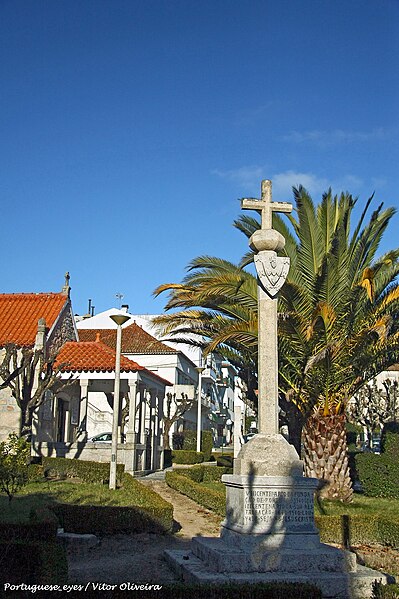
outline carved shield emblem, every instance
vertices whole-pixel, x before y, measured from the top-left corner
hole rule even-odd
[[[262,251],[255,255],[254,260],[258,276],[263,287],[271,296],[275,296],[281,288],[285,281],[289,271],[290,259],[286,257],[278,257],[275,251]]]

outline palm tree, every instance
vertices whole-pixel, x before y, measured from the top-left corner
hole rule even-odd
[[[274,227],[286,237],[285,253],[291,258],[291,268],[279,299],[279,368],[282,405],[290,421],[290,433],[298,449],[300,442],[299,433],[305,421],[304,444],[305,474],[330,480],[323,495],[349,501],[351,490],[346,453],[345,424],[345,409],[347,402],[366,381],[395,361],[399,343],[396,319],[399,291],[395,279],[399,271],[399,250],[394,250],[375,260],[376,250],[395,210],[377,208],[365,224],[366,215],[372,199],[368,200],[354,231],[350,230],[351,218],[356,202],[348,193],[333,197],[330,189],[324,196],[317,208],[304,188],[294,189],[296,214],[289,217],[290,229],[279,216],[274,215]],[[228,262],[208,257],[195,259],[189,266],[189,273],[180,285],[162,285],[154,293],[169,291],[171,297],[165,309],[184,308],[189,309],[159,317],[158,322],[167,333],[180,328],[181,335],[199,333],[206,352],[214,349],[231,354],[238,360],[256,365],[256,345],[257,315],[255,277],[242,269],[253,260],[250,252],[243,259],[240,268]],[[243,215],[234,224],[249,237],[260,225],[256,219]],[[296,419],[297,427],[292,426]]]

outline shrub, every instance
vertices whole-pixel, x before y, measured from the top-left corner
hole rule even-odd
[[[211,431],[201,431],[201,450],[204,455],[204,461],[209,461],[211,457],[213,444],[213,437]],[[176,449],[180,449],[187,450],[196,451],[197,437],[196,431],[191,430],[187,430],[177,435],[182,435],[183,439],[183,444],[181,448],[176,445]],[[176,439],[176,442],[180,441],[180,439]]]
[[[27,467],[29,459],[30,449],[26,440],[18,437],[16,433],[10,433],[7,440],[0,443],[0,490],[7,494],[10,502],[20,488],[28,482],[28,472]]]
[[[25,584],[65,584],[67,580],[68,569],[67,564],[66,552],[63,546],[57,542],[53,542],[17,540],[5,541],[7,540],[0,540],[0,551],[2,568],[0,570],[0,583],[4,590],[4,583],[17,584],[21,583],[21,578]]]
[[[173,449],[177,450],[181,450],[185,447],[183,447],[184,443],[184,434],[180,432],[174,432],[172,436],[172,443]]]
[[[97,505],[79,505],[66,503],[56,504],[51,508],[57,516],[63,528],[69,532],[80,533],[106,534],[146,532],[163,533],[171,530],[173,522],[173,506],[162,498],[156,493],[143,485],[128,474],[123,475],[123,491],[128,493],[130,505],[125,506]]]
[[[327,543],[331,543],[342,544],[346,546],[351,545],[372,544],[379,543],[395,547],[399,545],[399,521],[388,520],[377,516],[363,515],[336,515],[332,516],[315,516],[315,523],[319,530],[321,541]]]
[[[37,479],[43,478],[44,474],[43,466],[40,464],[34,463],[32,463],[28,465],[27,469],[28,481],[33,481]]]
[[[172,459],[173,463],[178,464],[185,464],[187,465],[200,463],[204,461],[204,453],[200,452],[185,450],[174,450],[172,453]]]
[[[166,481],[169,486],[189,497],[204,507],[213,511],[214,511],[223,517],[225,514],[225,495],[214,490],[205,487],[186,476],[176,472],[166,472]]]
[[[56,475],[60,477],[78,478],[84,482],[93,483],[107,483],[109,480],[109,475],[110,467],[109,463],[62,458],[54,458],[44,457],[42,460],[44,475],[49,476]],[[124,471],[124,464],[117,464],[117,484],[121,484]]]
[[[4,521],[0,520],[0,539],[11,541],[17,540],[26,542],[31,541],[55,541],[58,527],[58,521],[54,514],[49,510],[45,508],[37,508],[31,510],[29,516],[29,520],[23,521],[17,519],[9,521]]]
[[[381,453],[385,454],[389,454],[399,460],[399,423],[395,422],[389,422],[384,425],[383,430],[381,436]]]
[[[231,472],[233,467],[234,459],[232,455],[218,455],[216,461],[217,461],[217,465],[221,467],[225,467],[229,468]]]
[[[378,455],[371,453],[361,453],[356,456],[356,467],[363,490],[366,496],[376,497],[399,498],[399,458],[393,456],[389,453]]]
[[[179,475],[186,476],[197,483],[202,482],[221,482],[221,478],[223,474],[226,474],[229,469],[227,468],[215,466],[207,466],[202,464],[200,465],[196,465],[191,468],[177,471]]]
[[[142,596],[164,599],[276,599],[322,599],[322,592],[316,586],[306,583],[281,583],[277,582],[249,584],[247,583],[226,583],[218,585],[187,583],[170,583],[162,586],[161,592],[157,591],[153,593],[146,591]],[[115,589],[106,596],[113,599],[126,599],[126,591],[119,589]],[[87,590],[84,595],[86,599],[97,599],[98,595],[98,591],[91,591]],[[136,597],[136,592],[131,595]]]

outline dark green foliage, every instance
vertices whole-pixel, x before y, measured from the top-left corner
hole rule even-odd
[[[181,450],[185,447],[183,447],[184,441],[184,434],[180,432],[174,432],[172,436],[172,443],[173,449]]]
[[[399,460],[399,423],[395,422],[389,422],[384,425],[381,436],[381,453],[389,454]]]
[[[162,498],[156,493],[139,482],[128,474],[123,474],[123,489],[131,494],[131,506],[115,506],[81,505],[63,503],[54,505],[52,509],[57,516],[62,526],[66,531],[83,534],[87,533],[100,534],[134,533],[143,532],[163,533],[171,530],[173,522],[173,506]]]
[[[175,434],[173,437],[173,446],[177,449],[196,451],[197,437],[196,431],[192,430],[186,430],[182,433],[178,433],[175,441]],[[209,461],[211,457],[213,445],[213,437],[211,431],[201,431],[201,450],[204,455],[204,461]],[[177,446],[182,442],[182,448]]]
[[[136,597],[137,596],[149,599],[322,599],[322,592],[313,585],[302,583],[279,583],[275,582],[256,584],[248,584],[234,583],[218,585],[183,583],[163,584],[161,590],[152,589],[144,590],[132,590],[131,594],[124,590],[118,588],[105,594],[106,599],[124,599],[128,596]],[[99,595],[98,591],[87,590],[84,594],[85,599],[97,599]],[[146,586],[150,588],[150,583]]]
[[[98,462],[73,459],[59,458],[52,458],[44,457],[42,460],[43,470],[46,477],[56,476],[70,478],[77,478],[84,482],[93,483],[105,483],[109,481],[109,475],[110,467],[109,463],[102,463]],[[124,471],[124,464],[117,464],[117,482],[120,486]]]
[[[204,507],[213,511],[222,516],[225,516],[225,494],[222,494],[216,491],[205,487],[191,479],[188,477],[174,471],[172,472],[166,472],[166,481],[169,486],[189,497]]]
[[[382,497],[399,498],[399,459],[394,460],[389,454],[376,455],[371,453],[365,453],[356,455],[356,465],[360,481],[365,495],[372,497]]]
[[[63,584],[67,583],[68,568],[65,548],[60,544],[55,542],[16,540],[9,541],[2,539],[0,543],[1,569],[0,567],[0,583],[3,588],[4,583],[17,584],[21,583],[22,581],[26,584]]]
[[[185,464],[187,465],[200,463],[204,461],[204,456],[203,452],[199,452],[188,450],[173,450],[172,455],[172,459],[173,463],[178,464]]]
[[[232,470],[234,461],[233,455],[220,455],[218,456],[217,457],[217,465],[221,467],[226,467]]]
[[[375,582],[373,586],[373,592],[372,599],[396,599],[399,595],[399,584],[384,585],[380,583]]]
[[[54,514],[49,510],[45,508],[37,508],[31,510],[29,521],[4,521],[0,519],[0,539],[10,540],[31,541],[29,540],[54,541],[56,537],[58,525],[58,521]]]
[[[179,475],[186,476],[192,480],[196,482],[221,482],[222,475],[228,473],[229,468],[214,466],[198,465],[191,468],[179,470],[178,473]]]
[[[377,516],[363,515],[335,515],[333,516],[315,516],[315,523],[319,530],[321,541],[325,543],[330,543],[343,544],[343,546],[380,543],[386,545],[395,547],[399,545],[399,521],[388,520]]]
[[[44,473],[43,466],[40,464],[36,464],[30,463],[27,468],[28,480],[30,482],[44,477]]]

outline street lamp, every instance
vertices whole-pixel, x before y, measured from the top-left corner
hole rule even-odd
[[[122,325],[130,319],[130,316],[123,314],[117,314],[109,316],[117,326],[116,354],[115,369],[114,395],[113,408],[113,419],[112,434],[111,457],[110,467],[109,488],[111,489],[116,489],[117,450],[118,438],[119,413],[120,401],[120,367],[121,351],[122,329]]]
[[[194,369],[198,372],[198,393],[197,416],[197,438],[196,449],[197,453],[201,451],[201,432],[202,408],[201,404],[202,388],[202,372],[206,369],[202,365],[202,358],[200,354],[199,366]]]

